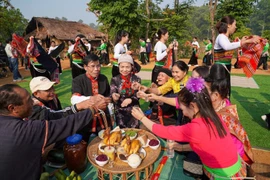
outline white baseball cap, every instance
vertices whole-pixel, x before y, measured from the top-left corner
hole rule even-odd
[[[33,78],[30,82],[30,89],[32,93],[33,93],[39,90],[47,90],[51,88],[51,87],[56,83],[51,81],[46,77],[42,76],[40,76]]]

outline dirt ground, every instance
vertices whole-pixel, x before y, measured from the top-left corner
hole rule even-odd
[[[4,78],[0,78],[0,85],[6,84],[9,83],[13,83],[12,73],[10,71],[8,74],[8,77]],[[30,73],[30,71],[25,70],[25,69],[20,63],[19,68],[19,70],[22,76],[25,77],[31,76]],[[270,69],[269,67],[269,70],[262,70],[262,67],[256,71],[256,74],[265,75],[270,75]],[[151,62],[146,65],[141,65],[142,68],[147,69],[153,69],[154,65],[154,59],[152,59],[149,61]],[[68,69],[70,68],[69,64],[69,60],[67,59],[65,59],[61,61],[62,68],[64,69]],[[243,74],[243,70],[241,69],[232,69],[232,73],[235,74]],[[198,61],[199,65],[201,65],[202,61],[200,58]],[[189,59],[182,59],[187,63],[188,63]],[[189,70],[192,71],[192,70],[194,67],[195,66],[191,66]],[[140,64],[141,64],[138,60],[137,58],[136,61]],[[235,61],[236,60],[233,60],[233,65]],[[267,64],[270,66],[270,62]]]

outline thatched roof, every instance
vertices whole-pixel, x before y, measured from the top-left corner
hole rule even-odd
[[[24,38],[27,39],[31,36],[34,36],[39,39],[46,39],[47,35],[49,37],[54,37],[60,40],[74,40],[76,35],[78,34],[82,34],[86,36],[86,38],[90,40],[99,39],[105,36],[106,35],[96,30],[85,24],[73,21],[66,21],[49,18],[35,17],[33,17],[29,23],[25,31],[25,35],[26,34]]]

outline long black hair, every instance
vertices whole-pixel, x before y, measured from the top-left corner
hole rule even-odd
[[[216,29],[217,29],[219,33],[227,33],[228,25],[232,25],[235,20],[235,19],[234,17],[229,15],[230,16],[224,16],[216,25]]]
[[[178,98],[179,104],[181,103],[188,107],[189,107],[191,102],[195,102],[197,105],[199,109],[200,115],[207,125],[209,129],[209,133],[211,134],[210,131],[211,129],[216,136],[214,129],[212,128],[216,128],[216,129],[220,138],[225,137],[227,133],[219,117],[215,111],[212,105],[212,102],[209,94],[206,88],[203,88],[201,92],[199,93],[197,92],[193,93],[189,91],[185,86],[178,94]],[[216,127],[212,127],[212,122],[213,124]]]
[[[121,41],[122,37],[125,37],[130,35],[129,32],[128,32],[124,30],[119,30],[116,35],[115,40],[115,45]]]
[[[159,41],[160,40],[162,36],[163,35],[164,35],[169,31],[165,28],[160,28],[157,33],[157,37]]]
[[[222,99],[227,98],[229,94],[229,83],[228,79],[230,78],[230,74],[228,70],[224,67],[224,65],[219,64],[215,64],[211,67],[209,75],[206,79],[205,77],[205,81],[211,83],[211,84],[210,88],[211,92],[218,92],[220,95]]]

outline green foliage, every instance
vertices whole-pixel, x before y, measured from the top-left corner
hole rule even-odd
[[[216,20],[220,20],[223,17],[227,15],[231,15],[236,19],[238,28],[242,28],[246,23],[250,21],[249,18],[253,11],[253,7],[257,0],[219,0],[219,3],[217,7],[216,16],[215,15]]]
[[[98,22],[103,24],[104,26],[103,28],[107,29],[110,37],[114,37],[117,31],[122,29],[126,30],[132,34],[137,34],[139,31],[139,27],[140,23],[145,20],[144,19],[138,12],[137,10],[138,6],[138,0],[118,0],[112,1],[106,0],[102,1],[98,0],[92,0],[88,3],[89,9],[90,11],[94,11],[99,13]]]
[[[11,38],[12,33],[16,33],[20,35],[22,35],[27,24],[27,21],[21,13],[19,9],[11,9],[3,6],[2,1],[0,1],[0,32],[1,30],[0,37],[0,41],[3,42],[7,39],[10,38]]]
[[[261,35],[265,37],[264,32],[264,31],[269,30],[270,30],[270,23],[269,25],[270,19],[270,1],[268,0],[260,0],[256,5],[254,8],[254,12],[250,17],[250,23],[247,25],[252,29],[252,33],[254,34]]]

